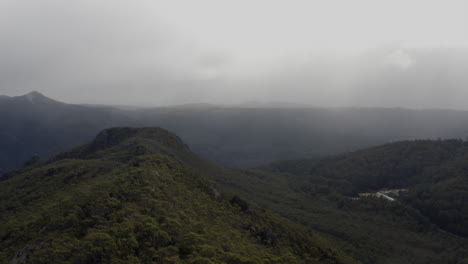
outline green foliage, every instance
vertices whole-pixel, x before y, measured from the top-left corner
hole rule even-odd
[[[90,143],[10,173],[8,179],[0,183],[0,262],[35,263],[289,263],[356,263],[355,258],[364,263],[380,264],[393,263],[440,264],[464,263],[468,257],[467,229],[468,145],[462,140],[432,141],[406,141],[328,158],[279,162],[256,170],[231,169],[215,165],[199,158],[177,137],[162,129],[140,129],[117,128],[103,131]],[[393,203],[372,196],[358,198],[357,193],[377,191],[384,188],[404,188],[408,190]]]
[[[231,202],[233,196],[226,193],[215,195],[213,189],[217,188],[210,177],[192,165],[198,160],[178,138],[161,129],[130,129],[118,128],[106,131],[89,144],[59,155],[40,165],[24,169],[13,177],[0,183],[0,262],[89,264],[96,263],[263,263],[357,263],[319,238],[310,235],[304,228],[276,215],[264,211],[250,202],[248,211]]]
[[[292,173],[301,178],[295,183],[296,188],[310,194],[315,194],[318,186],[326,186],[344,195],[355,195],[359,192],[370,192],[385,188],[405,188],[410,189],[402,200],[419,211],[440,227],[457,235],[468,236],[468,203],[468,180],[467,176],[468,168],[468,142],[460,140],[441,140],[435,141],[420,140],[401,142],[338,156],[323,159],[280,162],[271,165],[267,170]]]
[[[320,159],[296,160],[278,162],[261,168],[263,172],[253,171],[249,177],[239,174],[237,187],[230,188],[244,190],[245,196],[290,218],[326,234],[354,257],[366,263],[386,263],[390,259],[392,263],[456,263],[467,256],[468,194],[468,142],[460,140],[419,140],[394,143],[360,151]],[[358,193],[373,192],[388,188],[407,188],[394,203],[372,197],[358,198]],[[232,186],[228,178],[222,177],[221,181],[227,186]],[[283,196],[281,201],[271,198]]]

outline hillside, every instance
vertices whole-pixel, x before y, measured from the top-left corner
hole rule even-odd
[[[47,160],[41,160],[10,173],[8,178],[0,182],[0,263],[226,263],[230,264],[249,263],[357,263],[317,234],[274,214],[270,213],[232,193],[226,192],[214,183],[211,175],[203,173],[192,165],[218,167],[200,159],[176,136],[165,130],[157,128],[114,128],[101,131],[92,142],[57,155]]]
[[[463,218],[443,218],[453,226],[446,226],[431,214],[450,211],[454,216],[464,215],[465,188],[461,177],[468,144],[460,140],[434,141],[407,141],[321,159],[297,160],[279,162],[253,170],[225,168],[195,156],[181,139],[166,130],[157,129],[116,128],[102,131],[89,143],[59,154],[49,159],[32,162],[29,166],[8,172],[0,184],[0,239],[3,259],[25,260],[20,256],[33,256],[35,263],[48,263],[45,259],[53,257],[56,263],[70,263],[65,260],[78,252],[88,252],[73,259],[71,263],[122,262],[146,263],[151,260],[166,263],[209,263],[206,259],[195,262],[197,258],[206,258],[215,263],[308,263],[333,261],[337,258],[339,263],[353,262],[345,254],[364,263],[375,264],[398,263],[433,264],[461,264],[468,260],[468,242],[462,231],[466,222]],[[164,244],[150,244],[157,251],[149,250],[140,233],[141,221],[152,223],[165,240]],[[357,193],[378,191],[385,188],[407,188],[408,192],[393,202],[371,196],[358,198]],[[185,235],[192,237],[196,235],[187,255],[185,247]],[[134,239],[133,248],[123,250],[119,241],[129,241]],[[95,232],[106,238],[93,238]],[[108,243],[110,250],[98,243]],[[94,245],[102,250],[94,251]]]
[[[365,150],[323,159],[290,161],[274,163],[267,168],[272,171],[301,175],[298,185],[306,192],[313,192],[314,183],[325,180],[336,186],[340,186],[337,190],[343,194],[350,195],[382,189],[408,189],[401,199],[418,210],[442,228],[455,234],[468,237],[468,206],[466,202],[468,198],[468,141],[455,140],[433,141],[421,140],[395,143]]]
[[[35,154],[44,158],[90,140],[102,129],[115,126],[158,126],[172,131],[181,137],[198,155],[220,164],[238,167],[257,166],[278,160],[315,157],[346,152],[399,140],[415,139],[464,138],[468,135],[468,112],[447,110],[420,110],[381,108],[308,108],[300,106],[243,105],[235,106],[194,105],[138,109],[66,104],[56,101],[35,92],[23,96],[13,97],[0,96],[0,173],[21,165]]]
[[[235,181],[229,177],[219,178],[224,185],[231,186],[244,196],[254,200],[260,204],[312,229],[317,230],[338,244],[348,253],[365,263],[466,263],[468,255],[467,208],[468,194],[468,142],[461,140],[419,140],[399,142],[325,158],[294,160],[278,162],[253,170],[248,174],[239,174]],[[383,192],[390,189],[402,189],[401,195],[390,194],[397,200],[393,202],[373,196],[361,196],[365,193]]]

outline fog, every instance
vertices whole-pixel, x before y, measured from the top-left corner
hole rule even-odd
[[[369,0],[343,1],[243,1],[211,0],[187,1],[175,0],[167,1],[91,0],[71,1],[49,0],[0,0],[0,94],[13,96],[36,90],[56,99],[72,103],[116,104],[152,106],[197,103],[236,104],[250,102],[282,102],[321,106],[346,106],[468,109],[468,15],[468,2],[451,0],[441,1],[373,1]]]

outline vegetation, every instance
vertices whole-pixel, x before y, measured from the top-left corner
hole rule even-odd
[[[12,127],[6,118],[0,120],[5,128],[0,139],[0,163],[11,167],[11,158],[25,166],[0,176],[0,262],[55,263],[208,263],[304,263],[328,262],[353,263],[351,257],[368,264],[403,263],[434,263],[459,264],[468,262],[468,176],[468,142],[461,140],[420,140],[399,142],[325,158],[282,161],[254,169],[236,169],[219,166],[198,157],[177,137],[162,129],[142,129],[120,128],[103,131],[90,143],[42,161],[35,154],[51,153],[88,136],[101,125],[110,125],[102,120],[161,124],[179,131],[199,153],[229,164],[253,164],[274,158],[307,156],[353,148],[408,135],[402,127],[376,126],[370,133],[380,137],[370,138],[351,129],[348,135],[329,134],[330,131],[345,131],[335,127],[359,112],[372,120],[370,112],[354,109],[347,114],[307,109],[288,109],[281,118],[293,122],[276,128],[278,113],[270,109],[175,108],[127,111],[116,113],[101,109],[102,115],[87,107],[65,105],[49,101],[34,106],[35,115],[25,119],[20,115]],[[359,197],[359,193],[370,193],[393,188],[406,189],[393,203],[374,197]],[[53,121],[43,123],[35,121],[59,106],[63,115],[51,116]],[[329,121],[318,127],[304,129],[293,116],[315,125],[315,120]],[[389,110],[386,120],[399,120],[397,110]],[[416,134],[432,136],[443,132],[429,129],[426,134],[418,130]],[[229,117],[229,123],[215,121],[221,117]],[[459,123],[464,113],[453,112]],[[252,115],[263,123],[256,124],[249,119]],[[81,112],[87,121],[81,124],[78,117]],[[148,231],[145,226],[148,222],[155,228]],[[332,138],[340,138],[349,142],[336,141]],[[21,127],[24,119],[31,122]],[[49,129],[57,131],[47,136]],[[29,132],[43,136],[33,137]],[[121,119],[123,112],[129,116]]]
[[[390,258],[392,263],[463,263],[467,257],[467,232],[468,170],[468,142],[461,140],[419,140],[400,142],[346,154],[319,159],[306,159],[279,162],[259,168],[263,171],[252,171],[250,175],[239,178],[245,197],[256,200],[257,202],[313,229],[322,231],[353,256],[366,263],[386,263]],[[373,197],[359,197],[357,193],[370,192],[392,188],[402,188],[407,189],[394,203]],[[228,178],[222,178],[227,186],[231,185]],[[261,188],[263,182],[268,183],[268,187]]]
[[[206,263],[226,263],[231,264],[252,263],[357,263],[318,235],[277,215],[268,212],[241,197],[224,192],[212,182],[212,178],[190,164],[197,163],[197,158],[178,137],[162,129],[143,129],[116,128],[102,131],[91,143],[60,154],[48,160],[35,162],[10,174],[8,178],[0,183],[0,263]]]
[[[329,185],[333,186],[333,190],[345,195],[355,195],[360,192],[374,191],[385,188],[405,188],[409,190],[401,200],[415,208],[445,230],[461,236],[468,236],[468,202],[468,174],[468,142],[461,140],[441,140],[435,141],[420,140],[401,142],[338,156],[323,159],[280,162],[271,165],[269,169],[307,176],[301,178],[300,189],[311,194],[317,191],[317,183],[325,181]]]
[[[439,230],[428,218],[409,205],[398,202],[391,202],[373,197],[366,197],[360,198],[344,195],[335,190],[331,182],[315,185],[317,191],[313,193],[306,192],[300,188],[302,180],[300,176],[274,173],[256,170],[237,170],[231,171],[227,168],[224,173],[217,174],[218,181],[224,188],[256,202],[263,207],[276,212],[319,233],[332,241],[332,244],[364,263],[374,264],[399,263],[437,264],[444,263],[462,263],[468,256],[468,242],[465,238],[455,236]]]

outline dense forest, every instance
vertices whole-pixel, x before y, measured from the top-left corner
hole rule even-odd
[[[468,262],[468,241],[466,237],[466,178],[465,173],[468,142],[460,140],[425,140],[400,142],[326,158],[283,161],[253,169],[239,169],[220,166],[197,156],[178,137],[163,129],[114,128],[100,132],[92,142],[45,159],[32,158],[25,166],[4,174],[0,183],[1,243],[3,260],[31,263],[150,263],[353,263],[355,259],[363,263],[431,263],[461,264]],[[393,202],[372,195],[358,196],[363,193],[374,193],[384,189],[405,189]]]
[[[46,160],[37,160],[4,176],[0,184],[0,263],[204,263],[250,264],[258,263],[359,263],[340,251],[331,243],[316,233],[263,209],[233,193],[226,192],[215,184],[210,176],[189,164],[202,162],[178,137],[162,129],[154,128],[143,129],[116,128],[103,131],[90,143],[63,153]]]
[[[324,179],[314,182],[313,186],[302,188],[303,178],[297,175],[273,173],[269,171],[255,170],[227,170],[223,173],[217,173],[217,179],[220,185],[243,196],[256,202],[263,207],[276,212],[321,234],[332,241],[337,246],[364,263],[416,263],[420,264],[459,263],[468,260],[468,239],[451,234],[439,228],[433,221],[413,207],[400,201],[392,202],[372,196],[364,197],[351,196],[339,193],[344,183]]]
[[[404,203],[413,207],[418,210],[441,228],[454,234],[468,237],[468,187],[468,142],[461,140],[418,140],[416,141],[405,141],[342,155],[321,159],[278,162],[270,165],[267,169],[279,172],[285,172],[297,175],[303,175],[297,183],[298,188],[305,192],[312,194],[317,191],[317,183],[325,181],[332,186],[338,186],[334,190],[344,195],[355,196],[359,193],[374,191],[381,189],[408,189],[400,199]]]

